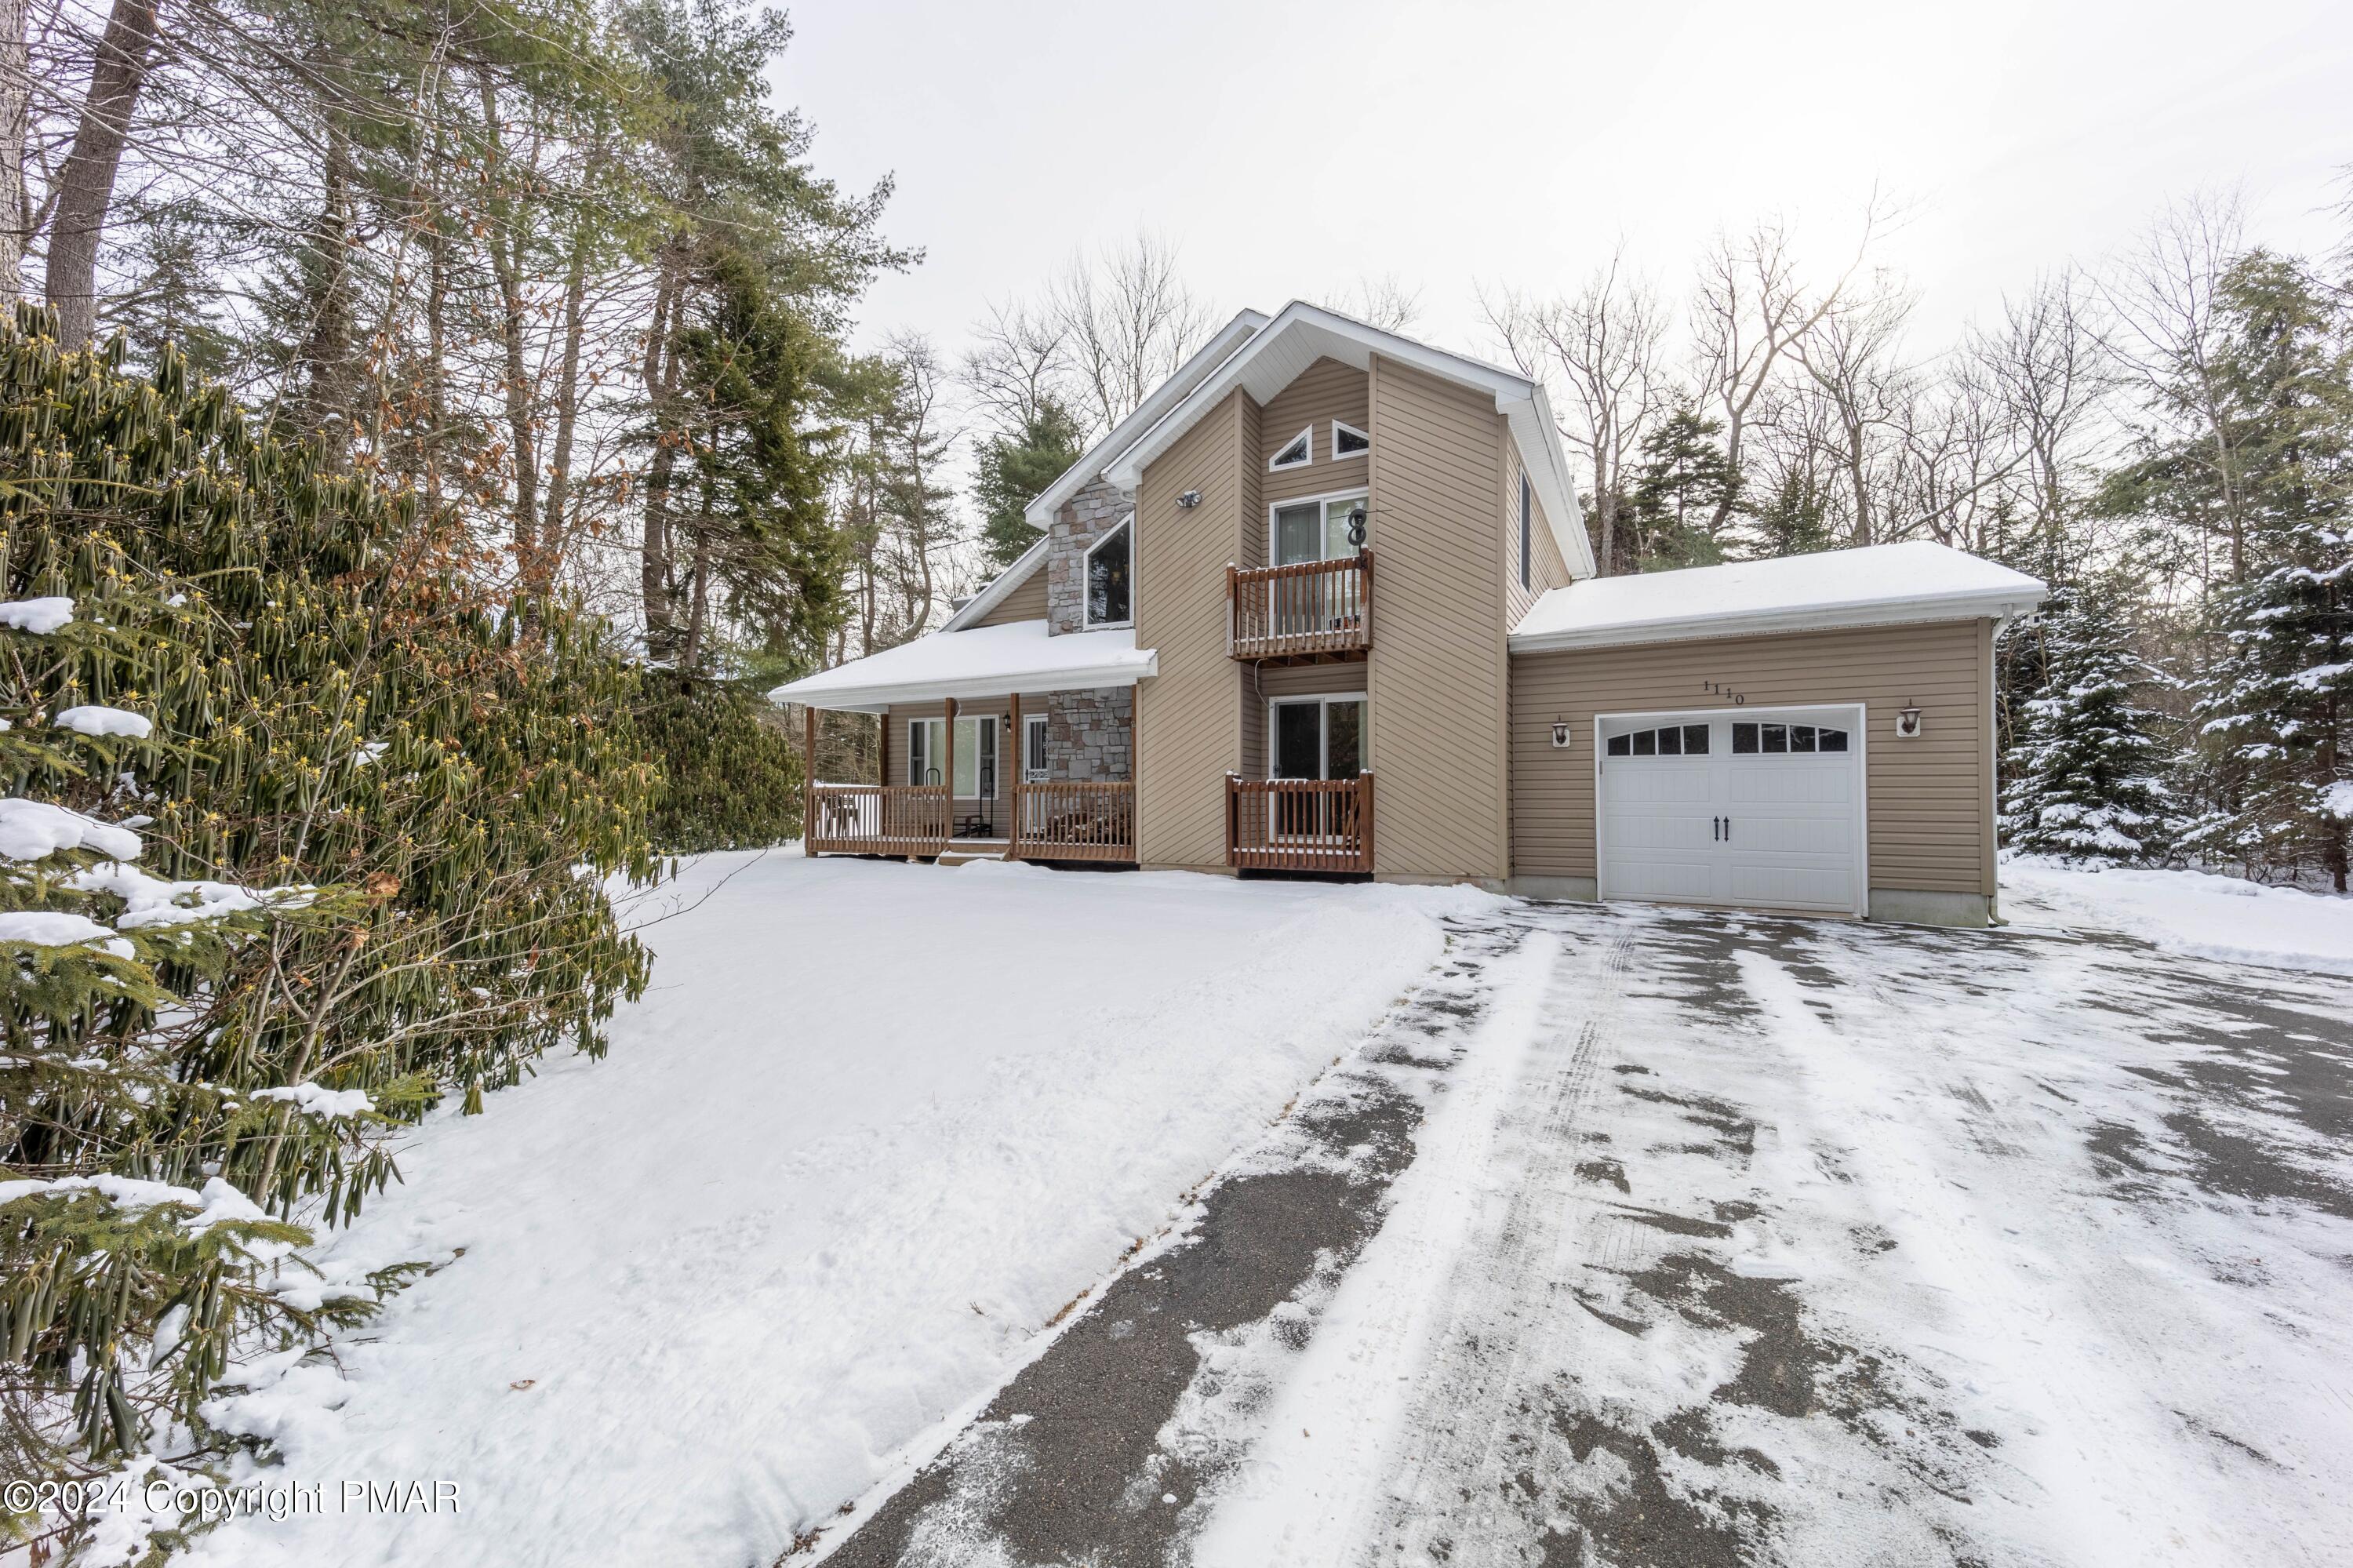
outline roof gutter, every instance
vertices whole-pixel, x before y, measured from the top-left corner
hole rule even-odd
[[[2033,608],[2045,596],[2039,591],[1971,589],[1858,604],[1710,615],[1685,615],[1588,629],[1570,628],[1550,632],[1514,633],[1507,639],[1510,652],[1523,653],[1631,645],[1748,635],[1836,630],[1881,625],[1982,619],[2005,619]]]
[[[796,690],[807,683],[791,683],[771,690],[766,695],[771,702],[802,704],[826,710],[881,712],[896,704],[955,699],[999,697],[1018,693],[1026,695],[1082,689],[1128,687],[1157,673],[1156,651],[1144,651],[1142,657],[1112,663],[1018,673],[998,673],[948,680],[832,687],[811,692]]]

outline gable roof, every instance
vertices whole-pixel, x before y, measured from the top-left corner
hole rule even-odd
[[[1549,526],[1573,577],[1590,577],[1596,570],[1558,432],[1542,384],[1519,373],[1408,339],[1306,302],[1293,301],[1227,356],[1113,458],[1102,471],[1114,483],[1134,491],[1144,469],[1238,387],[1262,405],[1319,358],[1328,357],[1360,370],[1368,369],[1376,354],[1489,396],[1511,429]]]
[[[1511,652],[1521,652],[1665,641],[1679,639],[2006,616],[2032,609],[2047,593],[2043,582],[2003,566],[1931,541],[1917,541],[1581,581],[1544,594],[1508,636]]]

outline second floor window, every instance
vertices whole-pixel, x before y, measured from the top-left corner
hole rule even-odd
[[[1360,493],[1344,496],[1279,505],[1273,512],[1273,559],[1278,567],[1353,556],[1356,548],[1348,536],[1350,514],[1366,504],[1366,496]]]
[[[1133,622],[1133,518],[1124,521],[1091,548],[1085,558],[1085,624],[1090,628],[1125,625]]]

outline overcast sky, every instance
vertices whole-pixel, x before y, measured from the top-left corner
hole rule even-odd
[[[1029,291],[1071,255],[1154,228],[1178,244],[1185,275],[1219,313],[1335,293],[1363,275],[1392,274],[1421,291],[1419,336],[1486,350],[1472,290],[1481,281],[1548,292],[1573,285],[1618,244],[1680,298],[1693,255],[1711,230],[1779,211],[1827,265],[1875,183],[1905,200],[1912,218],[1881,250],[1924,294],[1916,332],[1933,341],[2059,261],[2093,261],[2126,242],[2164,201],[2209,186],[2242,189],[2258,236],[2295,248],[2328,242],[2332,172],[2353,161],[2353,5],[2345,0],[1946,4],[1398,4],[1387,0],[1176,0],[1148,5],[990,4],[981,0],[801,0],[777,91],[816,122],[818,170],[853,187],[895,175],[887,233],[928,252],[922,266],[875,289],[864,314],[868,334],[914,327],[955,351],[988,302]]]

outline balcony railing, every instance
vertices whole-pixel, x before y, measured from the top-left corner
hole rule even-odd
[[[1245,779],[1229,774],[1227,785],[1227,863],[1239,869],[1300,872],[1368,874],[1374,869],[1374,775],[1368,772],[1350,779]]]
[[[807,829],[809,852],[935,857],[950,841],[951,800],[945,786],[887,786],[818,783],[811,791],[811,820]]]
[[[1014,787],[1008,859],[1130,862],[1135,860],[1134,786],[1132,782],[1023,782]]]
[[[1235,659],[1252,661],[1317,662],[1354,656],[1369,650],[1371,634],[1373,555],[1367,549],[1352,556],[1257,569],[1229,567],[1230,652]]]

